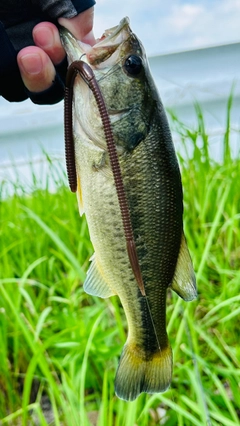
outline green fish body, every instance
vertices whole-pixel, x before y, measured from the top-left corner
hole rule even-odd
[[[141,293],[135,278],[128,256],[119,203],[106,145],[102,123],[94,97],[88,86],[78,75],[75,80],[74,93],[74,133],[75,157],[78,181],[77,189],[80,212],[86,214],[91,240],[95,250],[84,286],[85,291],[89,294],[105,298],[115,295],[119,296],[127,318],[128,326],[128,337],[121,356],[115,380],[115,390],[117,395],[124,400],[133,400],[142,392],[153,393],[165,391],[170,386],[172,375],[172,353],[166,330],[166,294],[169,286],[185,300],[192,300],[197,296],[194,273],[183,231],[183,209],[181,177],[165,112],[150,73],[144,49],[141,43],[129,28],[129,21],[125,17],[118,26],[106,31],[98,43],[92,47],[79,43],[64,29],[61,34],[62,40],[70,62],[78,59],[85,53],[84,59],[92,68],[102,92],[110,118],[130,214],[135,243],[146,296]]]

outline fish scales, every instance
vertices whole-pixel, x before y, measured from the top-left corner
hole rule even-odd
[[[184,300],[193,300],[196,296],[195,278],[183,231],[183,212],[182,189],[180,173],[165,112],[151,76],[142,44],[132,32],[129,26],[129,21],[125,17],[118,26],[106,31],[105,36],[92,48],[78,43],[68,32],[63,30],[61,35],[70,63],[85,53],[85,60],[93,69],[104,98],[110,118],[132,225],[135,244],[146,296],[140,291],[129,260],[120,207],[105,141],[102,123],[91,91],[80,77],[76,78],[74,90],[74,134],[75,156],[78,181],[78,196],[80,212],[86,214],[91,239],[95,252],[83,287],[87,293],[105,298],[118,294],[128,321],[128,337],[121,356],[115,380],[115,392],[121,399],[133,400],[142,392],[152,393],[165,391],[170,386],[172,375],[172,353],[166,330],[166,302],[167,288],[172,287]]]

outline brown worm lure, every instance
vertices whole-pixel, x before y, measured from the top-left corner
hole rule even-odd
[[[64,119],[65,141],[65,150],[67,171],[70,188],[72,192],[76,192],[77,188],[77,178],[75,158],[73,134],[72,111],[73,91],[74,81],[77,74],[82,78],[89,87],[93,94],[97,104],[102,122],[111,166],[117,193],[122,219],[128,254],[132,269],[142,295],[146,296],[143,280],[138,259],[133,233],[130,215],[123,182],[119,161],[112,131],[111,124],[106,105],[99,86],[92,69],[88,64],[83,61],[75,61],[69,66],[66,78],[66,82],[64,106]]]

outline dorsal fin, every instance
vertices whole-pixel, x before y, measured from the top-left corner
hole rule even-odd
[[[196,282],[195,276],[194,272],[191,258],[189,252],[184,234],[182,234],[182,239],[177,263],[173,280],[170,286],[178,295],[186,301],[191,301],[197,297]]]

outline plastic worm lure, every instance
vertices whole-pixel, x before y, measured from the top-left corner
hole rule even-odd
[[[88,64],[80,60],[72,62],[67,71],[66,82],[64,105],[64,119],[65,141],[65,150],[67,171],[70,188],[72,192],[76,192],[77,188],[77,180],[73,134],[72,111],[73,91],[74,81],[77,74],[81,77],[88,86],[92,92],[96,101],[102,122],[111,166],[117,193],[122,219],[128,254],[132,269],[142,295],[146,296],[143,280],[138,259],[133,233],[129,209],[128,206],[120,167],[116,148],[112,131],[111,124],[106,105],[99,86],[92,69]]]

